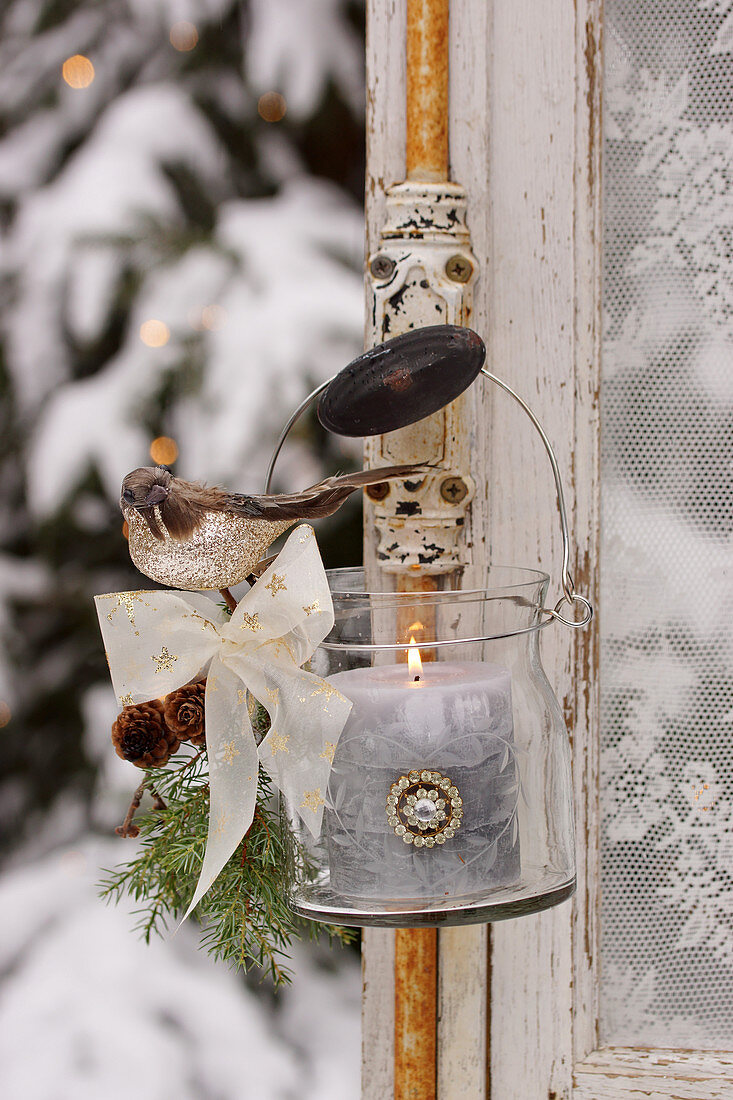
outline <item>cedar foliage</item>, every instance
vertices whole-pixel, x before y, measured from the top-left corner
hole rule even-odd
[[[275,986],[289,981],[288,946],[294,938],[317,937],[320,926],[295,918],[285,901],[284,874],[289,861],[299,860],[302,872],[307,873],[307,859],[277,808],[268,776],[260,769],[255,817],[249,831],[192,915],[201,928],[201,946],[216,959],[244,972],[254,967],[271,976]],[[166,768],[146,770],[146,787],[157,794],[154,807],[134,819],[139,831],[136,855],[128,862],[106,872],[100,895],[112,903],[128,896],[136,902],[136,928],[148,943],[153,935],[171,930],[184,914],[195,889],[206,847],[209,804],[208,768],[205,749],[191,756],[176,755]],[[267,713],[259,706],[252,724],[259,739],[267,728]],[[355,938],[353,931],[328,926],[328,934],[346,944]]]

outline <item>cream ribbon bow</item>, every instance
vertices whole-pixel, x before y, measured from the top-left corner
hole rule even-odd
[[[121,704],[128,705],[163,696],[206,672],[205,718],[210,777],[210,810],[207,845],[199,880],[186,917],[208,890],[244,836],[254,817],[259,762],[316,838],[320,834],[325,794],[334,751],[352,704],[327,681],[300,668],[334,625],[333,605],[313,529],[304,524],[293,531],[276,560],[245,595],[231,617],[203,594],[179,591],[143,591],[115,593],[94,597],[114,688]],[[248,712],[247,690],[267,709],[271,719],[270,731],[257,748]]]

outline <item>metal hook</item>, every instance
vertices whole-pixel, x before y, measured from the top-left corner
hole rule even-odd
[[[593,618],[593,607],[588,599],[577,593],[574,593],[570,596],[563,595],[553,609],[546,608],[542,609],[545,614],[569,627],[576,628],[581,628],[587,626]],[[585,609],[583,618],[577,621],[568,619],[559,614],[559,609],[566,603],[581,603]]]

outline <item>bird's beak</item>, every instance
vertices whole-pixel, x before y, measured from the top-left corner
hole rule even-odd
[[[154,484],[147,496],[144,507],[148,509],[160,504],[167,499],[169,492],[167,488],[158,484]]]

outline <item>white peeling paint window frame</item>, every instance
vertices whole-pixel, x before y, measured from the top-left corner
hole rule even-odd
[[[451,4],[450,150],[451,178],[466,187],[473,248],[480,266],[473,323],[487,342],[489,366],[529,400],[555,445],[563,472],[577,553],[573,570],[577,589],[597,596],[599,569],[599,461],[602,0],[456,0]],[[733,1054],[599,1047],[598,641],[595,629],[574,634],[555,627],[545,632],[542,657],[572,730],[577,808],[578,891],[574,900],[539,915],[482,927],[439,933],[438,1097],[442,1100],[664,1100],[722,1100],[733,1095]],[[520,419],[487,389],[475,392],[471,452],[477,489],[468,535],[475,560],[540,567],[558,577],[561,551],[551,474],[538,441],[530,440]],[[368,90],[367,248],[374,252],[385,217],[385,189],[404,179],[405,0],[368,0],[367,70]],[[363,1061],[363,1100],[382,1100],[394,1094],[394,941],[392,932],[368,929],[364,937]]]

